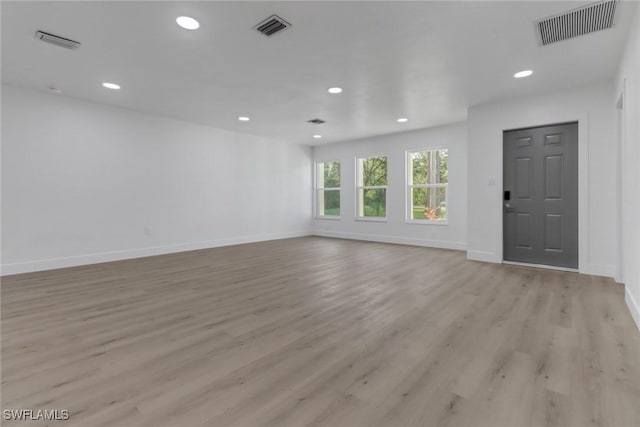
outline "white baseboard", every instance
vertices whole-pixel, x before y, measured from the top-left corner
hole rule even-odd
[[[640,306],[629,291],[628,287],[625,285],[625,301],[628,307],[632,317],[633,318],[638,329],[640,330]]]
[[[344,232],[326,231],[315,230],[311,234],[316,236],[367,241],[386,243],[399,244],[415,246],[439,248],[443,249],[464,250],[466,249],[466,243],[462,242],[457,242],[433,240],[411,238],[390,236],[365,234]]]
[[[615,278],[616,268],[614,265],[592,264],[587,264],[584,268],[580,268],[579,271],[581,274],[585,274],[599,276]]]
[[[496,254],[492,252],[479,251],[467,250],[467,260],[486,262],[495,263],[501,263],[501,261],[496,260]]]
[[[129,259],[139,258],[181,252],[264,241],[308,236],[312,233],[308,231],[291,232],[254,235],[179,244],[98,253],[59,258],[55,258],[7,264],[2,264],[0,268],[0,275],[2,276],[71,267]]]

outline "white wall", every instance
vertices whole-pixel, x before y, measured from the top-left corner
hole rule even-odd
[[[616,149],[613,83],[598,85],[537,96],[480,105],[469,109],[468,122],[469,146],[468,193],[469,216],[468,259],[496,262],[502,262],[502,134],[504,130],[571,121],[579,121],[579,270],[583,273],[614,277],[616,260]]]
[[[2,86],[2,273],[8,274],[223,245],[308,234],[311,214],[311,148],[305,147],[100,105],[61,96]],[[147,226],[151,227],[151,235],[144,234]]]
[[[621,131],[622,142],[620,157],[621,161],[622,207],[621,211],[622,231],[622,248],[623,252],[621,280],[625,282],[626,300],[637,324],[640,329],[640,156],[640,8],[636,8],[634,21],[616,83],[616,98],[623,94],[624,101],[621,113],[622,124]]]
[[[314,146],[313,155],[314,161],[332,161],[339,160],[341,164],[341,220],[313,219],[313,231],[315,235],[447,248],[464,250],[466,246],[467,178],[467,136],[466,123],[458,124],[322,146]],[[448,225],[430,225],[406,223],[405,218],[406,181],[405,176],[405,151],[411,149],[434,148],[445,147],[449,149],[449,180],[447,205]],[[356,221],[355,158],[370,155],[388,155],[388,165],[387,222]]]

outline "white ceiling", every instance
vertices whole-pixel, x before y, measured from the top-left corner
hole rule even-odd
[[[540,48],[535,38],[533,20],[581,6],[589,2],[483,2],[323,2],[241,2],[17,2],[2,1],[2,82],[45,91],[51,84],[63,90],[62,95],[172,117],[234,131],[305,144],[329,143],[465,120],[467,107],[503,98],[555,90],[613,78],[630,25],[630,14],[636,3],[622,3],[616,28]],[[290,22],[294,27],[268,39],[251,28],[274,12]],[[82,42],[82,46],[74,52],[35,40],[34,34],[38,29]],[[192,16],[202,24],[198,31],[183,30],[174,21],[180,15]],[[534,70],[534,76],[516,81],[512,73],[529,68]],[[106,81],[121,84],[121,91],[105,90],[100,84]],[[331,85],[345,88],[341,95],[331,95],[326,92]],[[318,126],[306,122],[319,116],[328,123]],[[241,123],[236,118],[241,115],[251,116],[251,122]],[[409,123],[396,123],[397,117],[409,117]],[[323,140],[311,139],[313,133],[323,134]]]

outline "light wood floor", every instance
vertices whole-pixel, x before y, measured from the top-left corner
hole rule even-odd
[[[466,261],[462,252],[309,237],[260,243],[9,277],[2,280],[2,409],[68,409],[72,419],[51,426],[304,426],[610,426],[640,427],[640,336],[623,301],[623,287],[608,279],[562,272]],[[2,425],[47,425],[42,422],[6,422]]]

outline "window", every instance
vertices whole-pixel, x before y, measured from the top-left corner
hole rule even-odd
[[[316,163],[316,217],[340,217],[340,162],[335,161],[333,162],[320,162]]]
[[[387,156],[357,158],[357,186],[358,208],[358,218],[375,218],[382,219],[386,218],[387,169]]]
[[[435,222],[446,223],[447,219],[448,156],[448,149],[433,149],[407,152],[408,170],[407,180],[408,186],[408,220],[419,222]]]

